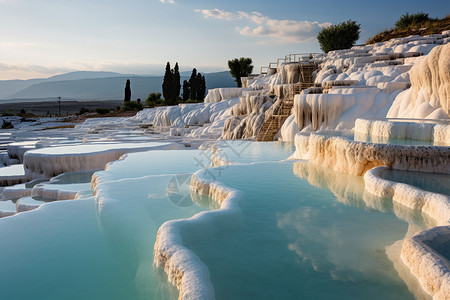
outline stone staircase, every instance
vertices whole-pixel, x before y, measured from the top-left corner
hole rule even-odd
[[[310,87],[314,86],[313,77],[313,72],[318,69],[318,64],[314,62],[306,61],[302,61],[302,57],[299,53],[299,58],[295,55],[286,56],[284,60],[286,62],[296,61],[298,58],[299,69],[300,67],[301,82],[295,85],[293,93],[292,98],[286,99],[282,101],[280,106],[274,111],[273,115],[266,119],[257,135],[257,141],[273,141],[276,135],[279,131],[283,125],[286,120],[291,114],[294,102],[293,97],[296,94],[300,94],[302,90]],[[309,54],[308,58],[312,58],[312,54]],[[271,66],[270,64],[268,70]],[[278,60],[277,66],[279,62]]]
[[[292,98],[288,100],[283,100],[277,110],[270,117],[266,119],[257,136],[257,141],[273,141],[275,136],[279,131],[283,125],[286,120],[291,114],[294,102]]]
[[[300,61],[299,66],[300,68],[301,82],[296,85],[295,89],[294,94],[300,94],[303,89],[309,88],[314,86],[313,76],[312,75],[315,70],[317,70],[318,66],[316,63],[301,63]]]
[[[291,114],[294,102],[293,98],[282,100],[280,107],[273,113],[273,115],[266,119],[257,135],[257,141],[273,141],[276,135],[279,131],[283,125],[286,120]],[[314,86],[313,78],[312,74],[318,67],[316,63],[305,63],[299,62],[301,78],[301,82],[296,85],[294,89],[294,94],[299,94],[302,90]]]

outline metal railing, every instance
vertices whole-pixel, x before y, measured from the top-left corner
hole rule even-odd
[[[296,54],[289,54],[285,56],[285,64],[292,63],[307,62],[311,60],[319,58],[323,56],[323,53],[298,53]]]
[[[277,61],[277,67],[283,64],[285,64],[286,61],[285,58],[278,58]]]
[[[260,74],[267,74],[270,69],[276,69],[278,65],[278,61],[277,63],[271,62],[268,67],[261,67]]]
[[[311,62],[311,60],[316,60],[321,58],[324,57],[324,53],[299,53],[295,54],[289,54],[287,55],[283,58],[278,58],[276,63],[274,62],[269,63],[269,67],[261,67],[260,75],[261,74],[267,74],[270,69],[275,69],[279,66],[283,64],[297,63],[299,64],[309,62]]]

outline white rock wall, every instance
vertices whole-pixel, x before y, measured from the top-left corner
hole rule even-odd
[[[436,145],[450,145],[450,124],[442,123],[443,124],[431,122],[425,120],[409,121],[379,120],[357,119],[356,121],[354,130],[355,134],[355,140],[360,140],[364,141],[367,137],[371,137],[372,141],[377,141],[385,143],[391,138],[400,139],[409,139],[433,142]]]
[[[398,96],[387,115],[388,118],[410,118],[433,119],[448,119],[450,115],[450,44],[446,44],[434,48],[428,55],[414,66],[410,72],[410,76],[412,87]]]
[[[362,175],[367,171],[377,166],[387,166],[394,169],[403,170],[450,174],[450,147],[422,146],[389,145],[383,144],[370,144],[350,141],[341,137],[329,137],[319,134],[315,134],[307,135],[297,134],[295,138],[296,151],[292,158],[303,159],[308,159],[312,162],[342,172],[354,175]]]

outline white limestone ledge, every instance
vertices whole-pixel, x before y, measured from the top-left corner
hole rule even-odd
[[[394,202],[396,202],[412,209],[418,210],[428,215],[436,220],[438,225],[450,225],[450,197],[445,195],[422,190],[413,186],[388,180],[382,178],[381,174],[387,167],[376,167],[366,172],[364,176],[365,189],[369,192],[377,196],[385,198],[392,198]]]
[[[387,142],[390,138],[401,139],[410,139],[433,142],[436,145],[450,145],[450,121],[446,120],[424,120],[418,119],[414,120],[410,119],[386,119],[382,120],[370,119],[357,119],[355,125],[355,140],[359,140],[363,141],[370,136],[372,141]]]
[[[24,167],[26,176],[28,180],[39,178],[50,178],[63,173],[92,171],[99,170],[103,170],[108,163],[116,160],[126,153],[152,150],[159,149],[167,149],[175,145],[172,143],[155,143],[124,143],[98,144],[42,148],[42,149],[27,151],[24,156]]]
[[[215,298],[214,288],[211,282],[208,268],[201,261],[195,253],[183,245],[183,241],[187,238],[191,240],[202,239],[213,236],[224,231],[234,230],[241,225],[241,210],[239,204],[242,198],[242,192],[227,187],[218,182],[205,179],[200,176],[202,170],[197,172],[192,176],[191,183],[191,194],[195,194],[209,196],[220,205],[219,209],[210,211],[202,212],[188,219],[176,220],[166,222],[159,228],[154,249],[154,263],[159,267],[163,267],[168,276],[170,282],[178,288],[179,292],[179,299],[206,299],[210,300]]]
[[[450,174],[450,147],[446,146],[420,146],[377,144],[352,141],[342,137],[333,136],[329,136],[323,133],[312,133],[308,135],[300,133],[295,136],[295,141],[296,151],[292,158],[299,159],[308,159],[310,162],[334,169],[334,170],[354,175],[363,175],[366,171],[378,166],[386,166],[393,169],[411,171],[430,172],[446,174]]]
[[[18,199],[16,202],[16,211],[17,213],[21,212],[30,211],[37,209],[42,205],[46,204],[45,203],[44,201],[35,200],[34,198],[30,197],[25,197]]]
[[[0,187],[9,186],[23,183],[27,181],[23,165],[10,165],[12,166],[8,166],[0,168]]]
[[[16,207],[14,203],[12,201],[8,200],[9,201],[0,201],[0,218],[11,216],[15,214],[16,214]]]
[[[450,226],[441,226],[425,230],[416,235],[411,238],[405,240],[402,246],[401,257],[402,261],[408,266],[410,270],[418,279],[423,289],[436,300],[445,300],[450,299],[450,266],[448,260],[429,245],[436,240],[440,243],[447,243],[450,239]]]
[[[365,187],[368,192],[381,197],[390,197],[395,202],[413,209],[416,209],[428,215],[436,220],[438,225],[445,225],[425,230],[410,238],[406,238],[402,245],[401,258],[411,272],[418,280],[425,291],[436,300],[446,299],[450,299],[450,268],[448,260],[431,247],[427,242],[434,241],[436,245],[445,246],[450,239],[450,197],[445,195],[425,191],[407,184],[395,182],[381,178],[381,174],[387,167],[376,167],[366,172],[364,176]]]

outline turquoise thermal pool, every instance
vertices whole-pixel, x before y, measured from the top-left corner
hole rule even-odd
[[[397,170],[383,169],[380,174],[382,178],[392,181],[397,182],[403,183],[417,187],[423,190],[446,195],[450,196],[450,182],[449,175],[432,173],[418,172],[405,171]]]
[[[186,229],[182,231],[183,243],[198,256],[210,271],[217,299],[350,299],[413,299],[410,289],[409,277],[398,277],[399,250],[397,242],[432,224],[429,220],[423,220],[419,213],[394,205],[391,200],[378,198],[365,192],[362,178],[342,174],[303,162],[273,162],[287,159],[294,151],[293,145],[288,143],[224,142],[219,143],[222,148],[221,157],[240,164],[211,168],[211,150],[156,150],[127,154],[125,158],[109,164],[105,171],[97,172],[93,177],[94,197],[89,193],[77,200],[48,202],[36,210],[0,219],[0,268],[2,298],[11,299],[178,299],[178,291],[169,283],[163,269],[155,267],[153,249],[159,227],[166,221],[191,217],[200,212],[216,207],[209,198],[191,194],[189,186],[191,175],[199,169],[206,168],[200,175],[243,192],[241,221],[212,238],[199,235]],[[91,173],[72,173],[62,175],[43,185],[66,190],[89,181]]]
[[[237,230],[227,231],[208,238],[203,238],[188,230],[181,234],[185,245],[196,253],[209,269],[217,299],[410,299],[414,298],[398,274],[387,254],[396,242],[404,238],[410,226],[422,229],[424,225],[420,215],[405,221],[401,219],[406,208],[394,208],[390,200],[378,198],[364,193],[364,185],[361,178],[342,174],[303,162],[284,162],[234,166],[228,166],[217,180],[224,185],[244,192],[242,203],[242,222]],[[202,172],[198,177],[211,180],[207,172]],[[412,210],[407,213],[415,215]]]
[[[0,259],[2,279],[1,285],[2,295],[7,299],[177,299],[177,290],[168,284],[164,272],[153,268],[153,247],[159,225],[168,220],[189,217],[202,210],[191,202],[189,193],[186,200],[190,205],[180,206],[168,197],[167,188],[175,175],[156,175],[130,179],[122,178],[110,181],[102,181],[97,190],[99,201],[90,196],[82,200],[58,201],[44,205],[38,210],[19,214],[13,217],[0,219]],[[67,179],[71,178],[75,182],[83,181],[88,174],[73,174],[59,177],[64,184],[47,184],[47,186],[71,186]],[[152,160],[152,150],[147,155],[147,160]],[[181,156],[188,151],[178,151]],[[130,157],[141,153],[129,154]],[[20,261],[20,268],[16,267]]]
[[[58,155],[76,155],[96,153],[98,152],[114,150],[123,149],[149,148],[153,147],[164,146],[169,143],[160,143],[152,142],[150,143],[102,143],[86,145],[65,146],[57,147],[51,147],[33,150],[32,151],[33,154]]]
[[[233,141],[222,141],[217,143],[217,145],[221,150],[219,155],[220,157],[233,163],[248,163],[270,161],[279,161],[287,159],[295,150],[293,143],[283,142],[271,142],[257,143],[244,140],[237,140]]]

